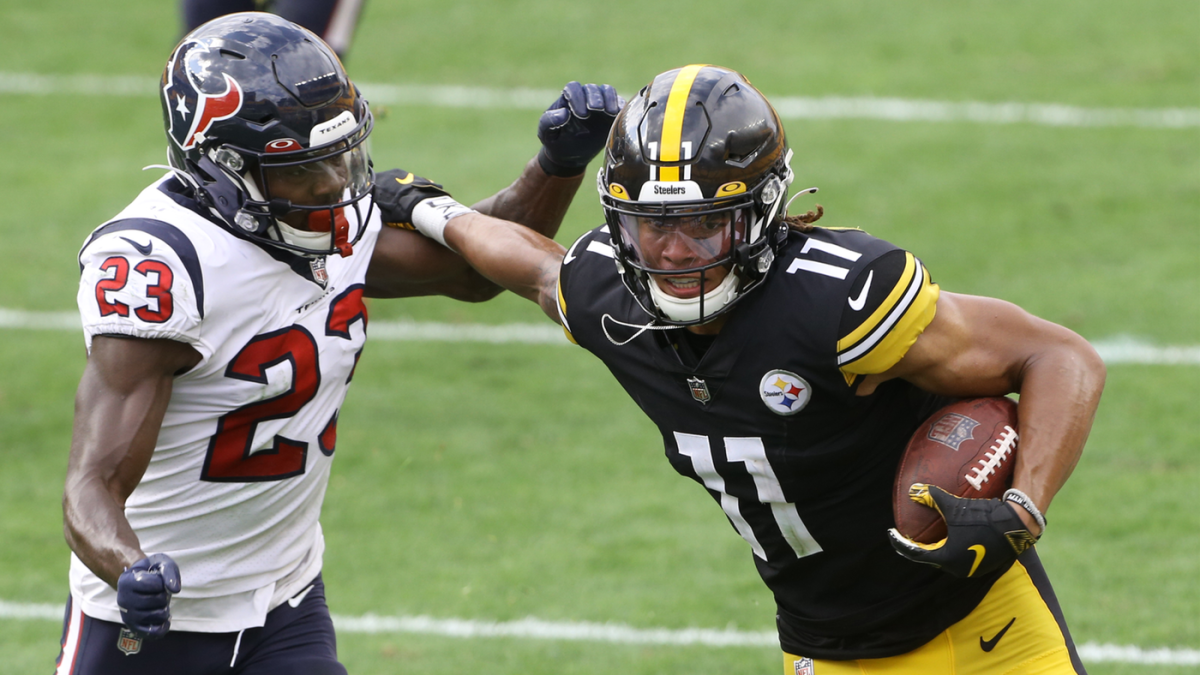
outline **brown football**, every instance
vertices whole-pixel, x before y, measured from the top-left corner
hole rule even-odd
[[[896,528],[902,535],[922,543],[935,543],[946,536],[945,522],[936,510],[913,502],[909,497],[910,486],[915,482],[935,485],[960,497],[981,498],[999,498],[1011,485],[1018,440],[1016,402],[1003,396],[958,401],[936,412],[918,428],[909,441],[898,467],[894,486],[893,505]]]

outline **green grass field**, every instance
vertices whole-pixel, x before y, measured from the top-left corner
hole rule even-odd
[[[616,623],[635,628],[773,630],[773,601],[754,573],[747,548],[702,489],[670,471],[655,430],[594,358],[573,346],[374,341],[365,352],[341,420],[337,462],[322,518],[328,545],[324,573],[335,615],[426,616],[436,619]],[[569,80],[611,82],[627,97],[660,71],[697,61],[741,69],[770,97],[879,97],[947,102],[1052,103],[1091,109],[1200,109],[1200,5],[1191,0],[1018,2],[665,3],[524,1],[415,3],[369,0],[346,67],[362,83],[556,89]],[[819,185],[828,225],[861,227],[918,253],[945,289],[1005,298],[1098,342],[1126,335],[1159,346],[1200,344],[1200,129],[883,121],[866,118],[786,121],[800,187]],[[0,1],[0,236],[11,255],[0,269],[0,308],[42,312],[73,311],[78,271],[74,256],[84,236],[126,204],[155,175],[138,169],[166,159],[158,102],[149,96],[13,93],[7,74],[138,76],[153,84],[180,32],[175,2],[88,3],[82,0]],[[1113,364],[1094,432],[1074,476],[1054,503],[1041,551],[1077,642],[1200,651],[1200,423],[1200,366]],[[45,605],[65,601],[67,560],[59,506],[70,435],[73,393],[85,360],[78,332],[0,328],[0,604]],[[669,646],[505,637],[468,639],[407,633],[340,633],[340,653],[351,673],[779,673],[775,647]],[[464,202],[477,201],[510,182],[536,150],[536,110],[449,108],[402,102],[380,107],[372,151],[378,168],[402,167],[442,181]],[[545,322],[534,305],[509,296],[478,306],[437,299],[374,303],[372,322],[398,319],[492,324]],[[55,620],[0,618],[0,671],[19,675],[51,672],[61,626]],[[558,238],[566,244],[603,217],[588,180]],[[1101,675],[1195,672],[1200,666],[1092,661],[1088,671]]]

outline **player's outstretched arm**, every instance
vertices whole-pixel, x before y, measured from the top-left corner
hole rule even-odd
[[[1083,338],[1068,329],[1033,316],[1013,304],[996,299],[941,292],[932,321],[903,358],[885,374],[867,377],[862,394],[884,380],[899,376],[930,392],[958,396],[980,396],[1019,393],[1018,415],[1021,452],[1017,456],[1012,486],[1027,495],[1040,511],[1045,511],[1076,465],[1092,425],[1105,379],[1105,366],[1096,351]],[[1041,528],[1029,512],[1016,509],[1032,534],[1040,535]]]
[[[141,479],[150,460],[170,397],[175,373],[189,369],[199,361],[200,355],[187,344],[169,340],[96,336],[76,396],[73,435],[63,500],[64,532],[67,543],[84,564],[115,589],[123,572],[147,556],[124,515],[124,503]]]
[[[560,244],[537,233],[510,222],[475,213],[468,213],[450,220],[444,231],[445,244],[456,251],[481,274],[498,285],[538,304],[547,315],[556,322],[560,322],[557,297],[558,278],[565,250]]]
[[[537,156],[528,162],[521,176],[512,184],[472,207],[480,213],[516,223],[551,238],[555,235],[581,182],[588,163],[604,147],[611,124],[625,102],[610,85],[570,83],[539,120],[538,136],[543,144]],[[390,227],[382,230],[367,277],[367,294],[372,297],[402,297],[422,295],[444,295],[466,301],[483,301],[493,297],[504,289],[473,268],[444,246],[411,233],[413,201],[446,194],[440,186],[402,170],[383,172],[377,176],[376,202]]]
[[[625,102],[611,85],[583,84],[574,81],[567,84],[558,98],[539,118],[537,134],[542,144],[537,156],[527,164],[523,173],[513,184],[471,207],[480,213],[521,224],[550,238],[555,236],[575,193],[582,182],[587,165],[605,146],[611,126]]]

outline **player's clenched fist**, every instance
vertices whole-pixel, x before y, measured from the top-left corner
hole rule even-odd
[[[612,124],[625,102],[611,85],[583,84],[574,81],[567,84],[559,97],[539,119],[538,136],[543,146],[538,156],[539,162],[548,175],[573,176],[580,174],[605,145]]]
[[[117,601],[124,624],[146,638],[157,639],[166,635],[170,628],[170,598],[181,589],[179,567],[169,555],[159,553],[151,555],[136,562],[119,576],[117,588]]]

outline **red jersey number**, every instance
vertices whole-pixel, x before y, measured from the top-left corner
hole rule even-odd
[[[101,317],[107,316],[114,313],[126,318],[129,314],[129,306],[118,301],[110,302],[106,293],[120,291],[128,282],[129,265],[128,260],[123,257],[115,256],[107,259],[100,265],[100,269],[106,273],[110,270],[115,270],[113,277],[101,279],[97,284],[95,292]]]
[[[268,369],[286,362],[291,365],[291,386],[287,391],[272,398],[251,403],[223,415],[210,442],[201,476],[201,480],[213,482],[252,482],[281,480],[305,473],[309,443],[276,435],[270,447],[253,452],[257,428],[262,422],[293,417],[316,396],[321,380],[317,343],[311,333],[302,326],[294,326],[254,337],[235,357],[225,371],[227,377],[269,386]],[[354,285],[333,301],[326,322],[326,334],[350,340],[350,324],[360,320],[366,325],[366,309],[362,300],[362,285]],[[316,440],[323,455],[332,456],[335,448],[338,413],[336,411]],[[361,350],[354,356],[357,363]]]
[[[271,448],[264,448],[252,453],[256,429],[262,422],[293,417],[316,395],[320,384],[320,374],[317,345],[312,335],[300,325],[255,337],[235,357],[226,370],[226,377],[268,385],[268,368],[287,362],[291,365],[292,377],[290,388],[280,395],[243,406],[222,416],[218,423],[217,431],[210,442],[201,476],[202,480],[214,482],[251,482],[280,480],[305,473],[308,443],[275,435]]]
[[[134,271],[154,282],[146,285],[146,295],[151,302],[135,310],[136,316],[143,321],[150,323],[164,323],[173,315],[173,298],[171,292],[173,281],[173,272],[165,263],[154,260],[143,260],[134,267]],[[95,294],[101,317],[116,314],[123,317],[129,317],[130,306],[114,299],[110,302],[108,293],[118,292],[125,288],[129,281],[130,264],[128,260],[121,256],[111,256],[99,266],[102,271],[114,270],[113,276],[102,279],[96,285]]]

